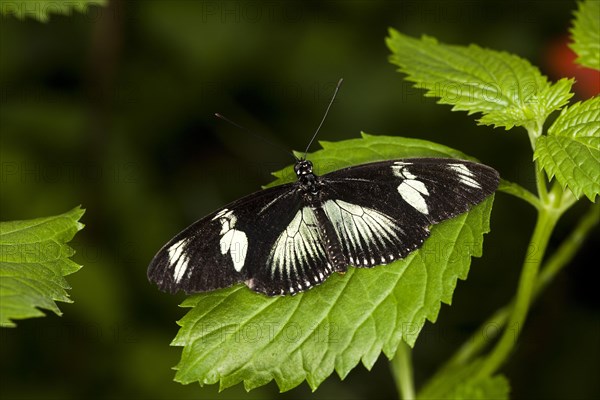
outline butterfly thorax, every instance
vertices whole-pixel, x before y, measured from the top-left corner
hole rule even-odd
[[[314,195],[318,194],[320,190],[321,184],[318,177],[313,173],[313,166],[310,161],[301,159],[297,161],[294,167],[295,172],[301,185],[304,192],[309,194]]]

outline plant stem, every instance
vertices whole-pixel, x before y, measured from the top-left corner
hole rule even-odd
[[[556,252],[552,255],[541,269],[535,285],[533,297],[537,298],[539,295],[554,278],[572,259],[582,246],[591,229],[597,225],[600,221],[600,206],[593,204],[590,208],[579,221],[575,228],[565,240],[561,243]],[[437,372],[440,374],[449,369],[460,365],[464,365],[475,358],[486,346],[493,338],[485,334],[490,333],[488,328],[493,327],[499,331],[505,326],[509,316],[513,310],[515,300],[513,299],[510,303],[496,311],[492,316],[486,320],[442,368]]]
[[[539,198],[544,205],[549,203],[548,195],[548,191],[545,177],[544,173],[540,167],[537,159],[534,163],[534,168],[536,180],[536,184]],[[543,125],[543,121],[538,121],[535,125],[526,127],[530,141],[531,147],[533,152],[535,152],[536,144],[538,138],[542,135]]]
[[[514,196],[523,200],[527,202],[537,209],[541,207],[540,199],[532,193],[521,186],[515,183],[502,179],[501,179],[498,190],[503,192]]]
[[[536,185],[539,197],[542,204],[549,204],[550,202],[548,194],[548,189],[546,183],[545,176],[537,161],[535,160],[534,165],[536,180]]]
[[[401,341],[391,364],[393,376],[400,395],[400,400],[410,400],[415,399],[415,393],[411,355],[412,349],[403,341]]]
[[[563,190],[560,185],[556,182],[550,187],[549,196],[549,200],[553,200],[555,205],[560,213],[562,213],[572,206],[577,200],[570,190]]]
[[[543,257],[551,234],[560,214],[550,207],[540,209],[535,227],[523,265],[517,293],[514,303],[513,309],[508,321],[508,326],[516,329],[505,329],[500,339],[490,354],[483,362],[481,368],[478,372],[477,377],[483,378],[492,375],[504,362],[510,353],[515,344],[517,338],[527,315],[533,295],[539,268]]]
[[[534,166],[538,194],[541,205],[538,209],[538,214],[536,223],[523,264],[517,292],[508,321],[508,325],[504,330],[499,340],[488,356],[484,359],[476,377],[482,378],[490,376],[504,363],[514,346],[524,323],[532,300],[539,269],[544,256],[549,239],[557,221],[565,210],[560,208],[562,199],[562,190],[554,186],[551,197],[549,195],[545,175],[536,160]],[[533,152],[535,150],[537,139],[542,133],[543,123],[539,122],[535,125],[527,128]]]
[[[582,246],[588,234],[594,227],[600,223],[600,207],[597,203],[592,205],[579,221],[575,229],[570,234],[561,244],[556,252],[550,257],[541,271],[536,285],[534,295],[537,296],[553,279],[562,268],[569,263]]]

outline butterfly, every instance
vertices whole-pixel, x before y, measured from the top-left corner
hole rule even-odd
[[[465,212],[492,194],[498,186],[499,176],[494,169],[485,165],[463,160],[439,158],[414,158],[370,163],[349,167],[320,176],[315,175],[311,161],[300,159],[295,164],[296,182],[262,190],[240,199],[199,220],[177,235],[158,252],[149,266],[148,277],[164,291],[173,293],[181,289],[187,293],[203,292],[226,287],[242,282],[252,289],[270,296],[299,293],[321,283],[334,272],[344,273],[350,265],[366,268],[387,264],[402,258],[422,246],[429,233],[430,226]]]
[[[231,203],[194,223],[173,238],[155,255],[148,268],[148,278],[164,291],[172,293],[182,290],[188,294],[219,289],[243,282],[251,289],[269,296],[297,294],[322,283],[334,272],[344,273],[348,267],[370,268],[404,258],[423,245],[430,233],[430,226],[465,212],[491,195],[498,188],[499,173],[489,166],[464,160],[440,158],[414,158],[374,162],[348,167],[319,176],[313,172],[313,165],[304,155],[295,162],[296,181],[256,192]]]

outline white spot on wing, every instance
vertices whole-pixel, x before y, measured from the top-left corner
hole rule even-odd
[[[395,163],[392,166],[392,170],[394,175],[402,179],[402,181],[397,189],[402,198],[410,205],[418,211],[424,214],[429,214],[429,212],[424,196],[429,196],[429,193],[424,183],[416,179],[417,177],[408,171],[407,164],[401,164]]]
[[[480,189],[482,188],[480,184],[474,179],[474,175],[472,171],[470,171],[466,165],[457,163],[449,164],[448,163],[448,167],[453,171],[457,173],[461,182],[462,183],[468,186]]]
[[[168,250],[169,262],[172,267],[174,267],[173,277],[176,283],[179,283],[186,271],[188,266],[189,261],[189,257],[184,253],[184,247],[187,242],[187,239],[183,239],[170,246]]]
[[[215,220],[219,218],[228,218],[225,216],[228,216],[232,214],[232,212],[226,208],[225,208],[221,210],[211,219],[214,220]]]
[[[234,228],[237,222],[237,218],[232,211],[225,208],[217,213],[213,219],[213,220],[218,219],[221,223],[221,229],[220,233],[221,237],[220,242],[220,250],[223,255],[230,253],[234,269],[238,272],[240,272],[244,265],[247,254],[248,244],[247,235],[242,231]]]
[[[247,254],[248,242],[246,234],[243,232],[235,229],[231,229],[220,239],[221,253],[225,254],[230,251],[233,264],[236,271],[240,272],[244,265],[245,259]]]
[[[417,181],[411,180],[405,180],[399,185],[397,189],[402,198],[410,205],[418,211],[424,214],[428,214],[429,213],[427,205],[423,196],[426,193],[421,193],[413,184],[414,182],[418,183],[422,185],[422,183]]]

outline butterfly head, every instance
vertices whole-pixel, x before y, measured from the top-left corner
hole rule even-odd
[[[296,163],[294,167],[295,172],[298,178],[299,178],[306,175],[313,174],[313,166],[312,162],[309,161],[304,159],[299,159]]]

